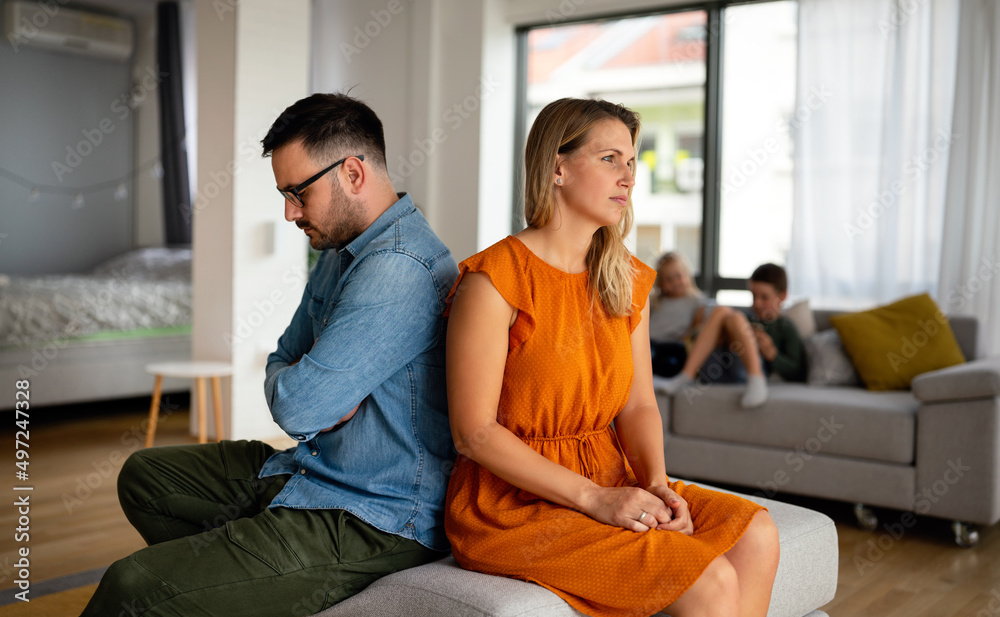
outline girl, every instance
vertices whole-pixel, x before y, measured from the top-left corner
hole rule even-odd
[[[716,306],[705,298],[694,283],[686,260],[679,252],[667,252],[658,261],[657,277],[650,318],[650,335],[653,342],[653,362],[658,374],[654,379],[655,389],[672,395],[684,387],[693,383],[703,365],[713,356],[722,367],[721,376],[711,380],[721,382],[744,381],[740,372],[730,370],[735,364],[734,354],[741,359],[746,370],[746,388],[740,402],[743,408],[758,407],[767,401],[768,391],[756,338],[747,318],[742,312],[728,307]],[[669,364],[682,365],[679,374],[668,374]],[[728,343],[729,351],[718,349]]]

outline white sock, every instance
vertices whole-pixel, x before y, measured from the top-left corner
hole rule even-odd
[[[748,377],[745,391],[741,399],[740,403],[743,408],[753,408],[758,407],[764,404],[768,397],[768,388],[766,380],[763,375],[754,375]]]
[[[658,380],[657,389],[662,392],[671,395],[675,394],[680,391],[683,387],[693,383],[694,380],[683,373],[681,373],[671,378]]]

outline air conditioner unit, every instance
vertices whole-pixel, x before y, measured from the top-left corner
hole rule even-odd
[[[9,0],[5,3],[4,20],[4,32],[6,41],[17,51],[23,47],[60,51],[125,62],[131,56],[134,44],[134,28],[131,20],[68,8],[57,2],[30,2],[19,0]]]

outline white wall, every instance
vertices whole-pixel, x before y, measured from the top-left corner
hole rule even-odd
[[[198,181],[194,204],[194,293],[193,354],[196,359],[229,361],[235,366],[228,397],[227,438],[260,438],[281,434],[269,414],[262,392],[266,354],[275,347],[300,298],[305,280],[305,246],[296,228],[283,220],[283,203],[275,191],[269,159],[261,159],[259,141],[283,109],[308,92],[310,6],[308,0],[290,0],[279,4],[263,0],[242,0],[238,2],[197,3],[198,113]]]
[[[141,89],[145,94],[134,110],[134,141],[132,163],[134,168],[143,169],[132,177],[133,228],[133,245],[137,247],[162,246],[165,240],[164,219],[162,207],[162,183],[148,168],[149,164],[161,159],[159,127],[159,93],[154,89],[147,91]],[[149,10],[135,15],[136,46],[132,62],[132,82],[140,85],[150,67],[156,67],[156,10]]]
[[[520,26],[529,25],[554,24],[569,20],[617,15],[632,12],[652,11],[689,4],[688,0],[502,0],[507,22]]]
[[[268,0],[242,0],[239,4],[236,57],[235,127],[237,172],[234,181],[234,329],[233,362],[237,378],[248,384],[248,388],[234,388],[233,408],[242,411],[232,420],[232,432],[237,438],[275,434],[275,427],[262,396],[266,356],[276,348],[277,339],[284,331],[301,297],[306,278],[305,262],[306,248],[303,236],[296,226],[284,221],[284,201],[277,192],[269,159],[262,158],[260,142],[281,112],[290,104],[308,93],[310,1],[306,0],[275,2]]]
[[[77,55],[4,39],[0,47],[0,171],[0,272],[13,275],[28,275],[84,272],[132,247],[132,201],[114,199],[118,180],[127,185],[133,159],[133,112],[120,97],[132,93],[132,78],[127,62]],[[48,22],[47,8],[34,5],[30,14],[40,25]]]
[[[232,183],[214,183],[212,189],[205,184],[212,174],[226,169],[234,154],[234,127],[231,120],[235,105],[235,52],[236,22],[235,18],[219,19],[210,3],[196,3],[196,26],[198,111],[199,117],[215,119],[199,127],[197,142],[199,157],[196,196],[193,202],[192,239],[192,355],[194,359],[230,362],[233,357],[232,350],[226,346],[222,336],[233,332],[232,314],[234,281],[234,224]],[[241,379],[233,376],[227,395],[250,386]],[[232,437],[230,418],[226,418],[226,437]],[[226,395],[226,408],[234,397]],[[192,412],[196,406],[196,400],[192,398]],[[196,413],[191,413],[192,429]]]
[[[347,91],[369,104],[382,119],[386,133],[387,165],[397,191],[408,191],[433,227],[460,260],[477,250],[480,126],[481,102],[497,93],[482,72],[482,48],[484,0],[315,0],[313,91]]]
[[[396,0],[390,9],[388,0],[324,1],[313,2],[313,34],[311,92],[345,92],[369,104],[383,120],[387,150],[387,163],[390,170],[398,169],[398,156],[409,147],[411,106],[419,103],[408,96],[412,81],[419,81],[420,75],[411,75],[409,58],[411,28],[414,10],[411,2]],[[407,178],[393,177],[398,191],[412,191]],[[420,206],[424,195],[413,195]]]

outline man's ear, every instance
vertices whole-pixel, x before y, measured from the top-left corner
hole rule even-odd
[[[364,167],[362,162],[356,157],[349,157],[342,165],[343,169],[342,173],[346,181],[345,191],[355,195],[359,194],[363,188],[367,178],[367,171]]]

